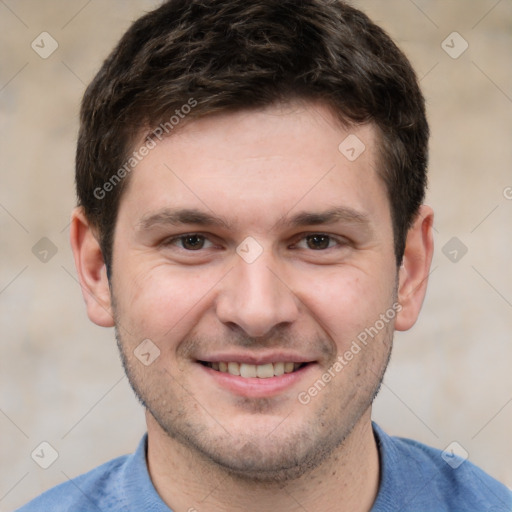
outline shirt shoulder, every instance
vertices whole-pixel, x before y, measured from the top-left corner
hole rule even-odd
[[[372,512],[404,511],[427,512],[512,512],[512,492],[506,487],[469,461],[451,453],[444,453],[440,450],[409,439],[388,436],[374,423],[374,432],[379,448],[381,460],[381,479],[379,492]]]
[[[129,456],[125,455],[110,461],[86,473],[50,489],[16,511],[17,512],[37,512],[50,511],[55,512],[74,511],[78,512],[107,510],[119,512],[124,511],[122,493],[119,487],[120,475]]]
[[[107,512],[173,512],[161,499],[153,485],[148,471],[146,459],[147,447],[147,434],[142,438],[136,451],[132,454],[119,457],[96,468],[91,471],[57,486],[44,493],[16,511],[17,512]]]

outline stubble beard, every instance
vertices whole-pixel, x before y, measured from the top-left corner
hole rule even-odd
[[[136,360],[116,327],[115,332],[122,363],[131,386],[138,399],[172,442],[178,443],[205,467],[215,468],[237,480],[259,484],[280,485],[297,479],[328,461],[344,443],[358,422],[368,410],[379,391],[391,354],[393,327],[387,326],[383,339],[375,341],[388,345],[387,356],[380,362],[380,372],[371,371],[366,377],[372,380],[366,384],[363,395],[356,392],[340,401],[325,396],[323,405],[305,421],[290,427],[287,423],[288,410],[283,416],[283,421],[275,430],[240,436],[229,432],[209,411],[214,410],[213,404],[200,404],[193,396],[192,390],[187,390],[165,369],[144,377],[143,372],[149,369]],[[271,402],[260,401],[259,406],[263,412],[271,407]],[[289,409],[297,408],[310,407],[293,403]],[[197,419],[197,413],[193,409],[208,415]],[[331,413],[337,404],[338,408],[337,414]]]

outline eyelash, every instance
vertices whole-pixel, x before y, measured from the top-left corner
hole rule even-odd
[[[320,232],[314,232],[310,233],[302,234],[296,238],[292,245],[297,245],[300,241],[305,240],[309,237],[319,236],[328,238],[329,242],[335,242],[339,248],[346,246],[349,242],[345,239],[341,237],[336,237],[332,235]],[[192,232],[173,237],[164,241],[162,245],[166,247],[176,245],[181,241],[182,242],[188,237],[201,237],[206,241],[208,241],[213,244],[212,240],[209,240],[208,236],[201,233],[196,233]],[[198,253],[205,249],[203,248],[197,250],[187,249],[183,247],[179,247],[178,249],[191,253],[197,252]],[[328,247],[324,249],[312,249],[306,248],[314,252],[325,252],[331,249],[335,249],[337,247]]]
[[[347,241],[338,237],[324,233],[318,232],[320,233],[310,233],[301,235],[300,238],[297,239],[299,242],[303,240],[307,240],[308,237],[312,237],[316,236],[323,237],[327,237],[329,240],[329,246],[331,241],[337,243],[337,247],[328,247],[324,249],[318,249],[316,250],[308,248],[306,248],[314,252],[324,252],[333,249],[339,248],[347,245]],[[293,245],[297,245],[296,241]]]
[[[205,240],[209,240],[207,236],[200,233],[188,233],[181,235],[166,240],[161,244],[164,246],[170,246],[175,245],[176,242],[183,241],[188,237],[194,237],[192,236],[201,237],[205,239]],[[199,252],[200,250],[195,251],[186,249],[182,247],[180,247],[180,249],[189,252]],[[214,242],[209,241],[212,243]]]

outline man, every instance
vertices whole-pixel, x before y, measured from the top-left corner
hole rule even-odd
[[[171,0],[133,24],[88,88],[83,100],[76,163],[76,179],[79,205],[72,215],[71,241],[90,320],[101,326],[114,326],[123,363],[133,389],[145,407],[148,432],[133,455],[122,457],[45,493],[21,510],[184,511],[512,511],[512,496],[506,488],[466,460],[455,469],[441,458],[441,452],[413,441],[388,437],[371,419],[371,409],[390,356],[394,330],[407,330],[415,323],[423,301],[432,254],[432,209],[425,205],[428,130],[423,99],[409,62],[384,32],[360,12],[337,0]]]

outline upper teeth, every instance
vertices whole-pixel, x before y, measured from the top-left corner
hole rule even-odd
[[[216,362],[208,364],[214,369],[222,372],[246,378],[268,378],[281,375],[292,372],[301,366],[301,363],[287,362],[282,362],[270,363],[258,365],[234,362]]]

